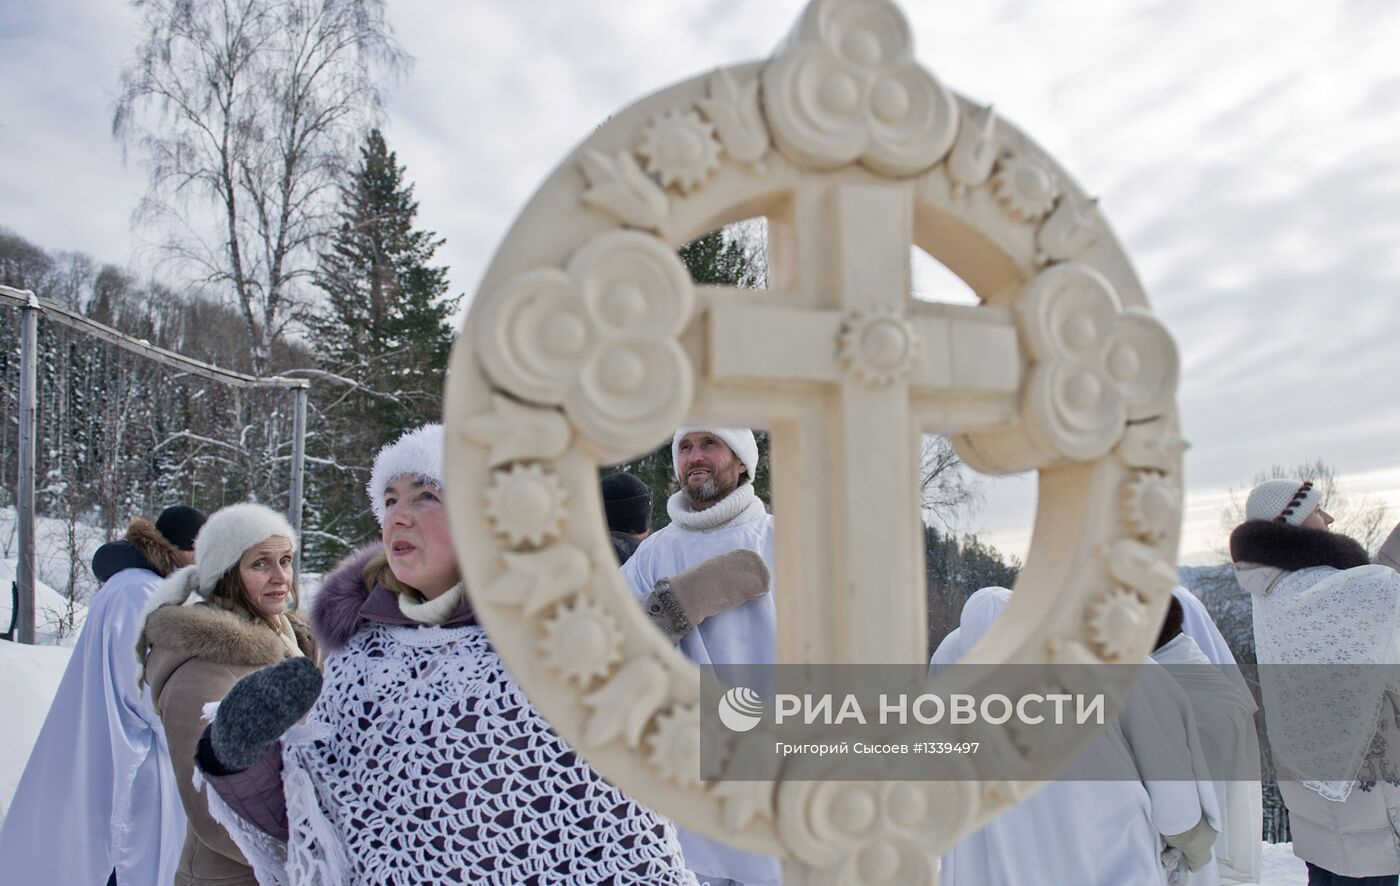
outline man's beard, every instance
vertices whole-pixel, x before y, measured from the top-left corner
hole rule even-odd
[[[737,465],[732,470],[732,476],[722,477],[716,474],[712,473],[710,478],[704,481],[695,488],[687,484],[684,488],[687,496],[692,505],[706,505],[711,504],[725,497],[737,487],[739,476]]]

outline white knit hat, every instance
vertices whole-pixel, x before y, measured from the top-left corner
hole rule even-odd
[[[195,564],[177,570],[158,585],[145,607],[145,615],[162,605],[183,603],[194,592],[209,600],[221,576],[238,564],[247,550],[273,536],[286,537],[295,551],[298,540],[292,527],[283,515],[260,504],[245,502],[223,508],[210,515],[194,541]]]
[[[394,442],[383,447],[376,456],[370,480],[366,487],[376,519],[382,527],[386,514],[383,498],[385,490],[392,481],[401,476],[410,475],[432,483],[439,487],[443,487],[443,426],[439,424],[427,424],[405,433]]]
[[[758,465],[758,448],[755,436],[752,430],[745,428],[740,429],[712,427],[692,427],[680,427],[675,433],[672,444],[673,470],[680,480],[679,447],[682,439],[689,433],[700,432],[712,434],[724,442],[747,469],[747,475],[751,483],[755,478]]]
[[[1291,479],[1275,479],[1262,482],[1250,492],[1246,504],[1246,519],[1271,521],[1299,526],[1321,505],[1321,492],[1310,481],[1304,482]]]

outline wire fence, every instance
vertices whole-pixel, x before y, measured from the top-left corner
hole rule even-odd
[[[21,642],[34,642],[38,625],[25,619],[45,615],[44,640],[73,630],[75,613],[98,586],[88,564],[95,547],[121,533],[133,515],[153,516],[169,504],[188,503],[207,512],[237,501],[256,500],[288,514],[295,528],[301,524],[307,382],[299,379],[259,378],[229,371],[154,346],[22,291],[0,287],[0,446],[0,509],[0,555],[17,561],[15,631]],[[34,579],[56,590],[66,603],[67,613],[35,612]],[[35,324],[32,354],[24,354],[25,322]],[[35,406],[32,421],[23,413],[27,396]],[[32,391],[24,382],[28,371],[34,375]]]

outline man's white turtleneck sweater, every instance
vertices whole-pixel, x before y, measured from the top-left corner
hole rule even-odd
[[[744,483],[718,502],[703,510],[693,510],[684,490],[673,494],[666,507],[673,522],[644,540],[621,570],[635,596],[646,596],[660,579],[670,578],[714,556],[745,548],[759,553],[772,571],[773,564],[773,520],[749,483]],[[768,594],[706,619],[680,641],[678,648],[697,664],[771,664],[775,660],[776,612],[772,588]],[[747,886],[772,886],[781,882],[781,866],[769,856],[742,851],[704,838],[685,829],[678,829],[687,866],[704,880],[706,876],[728,878]]]

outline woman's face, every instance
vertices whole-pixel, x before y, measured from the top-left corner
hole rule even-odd
[[[270,617],[283,613],[290,603],[292,575],[292,545],[286,537],[272,536],[244,552],[239,564],[239,575],[250,605],[264,616]]]
[[[390,568],[396,578],[430,600],[459,583],[460,576],[448,528],[441,487],[406,474],[391,481],[384,492],[385,519],[382,530],[382,538]]]

